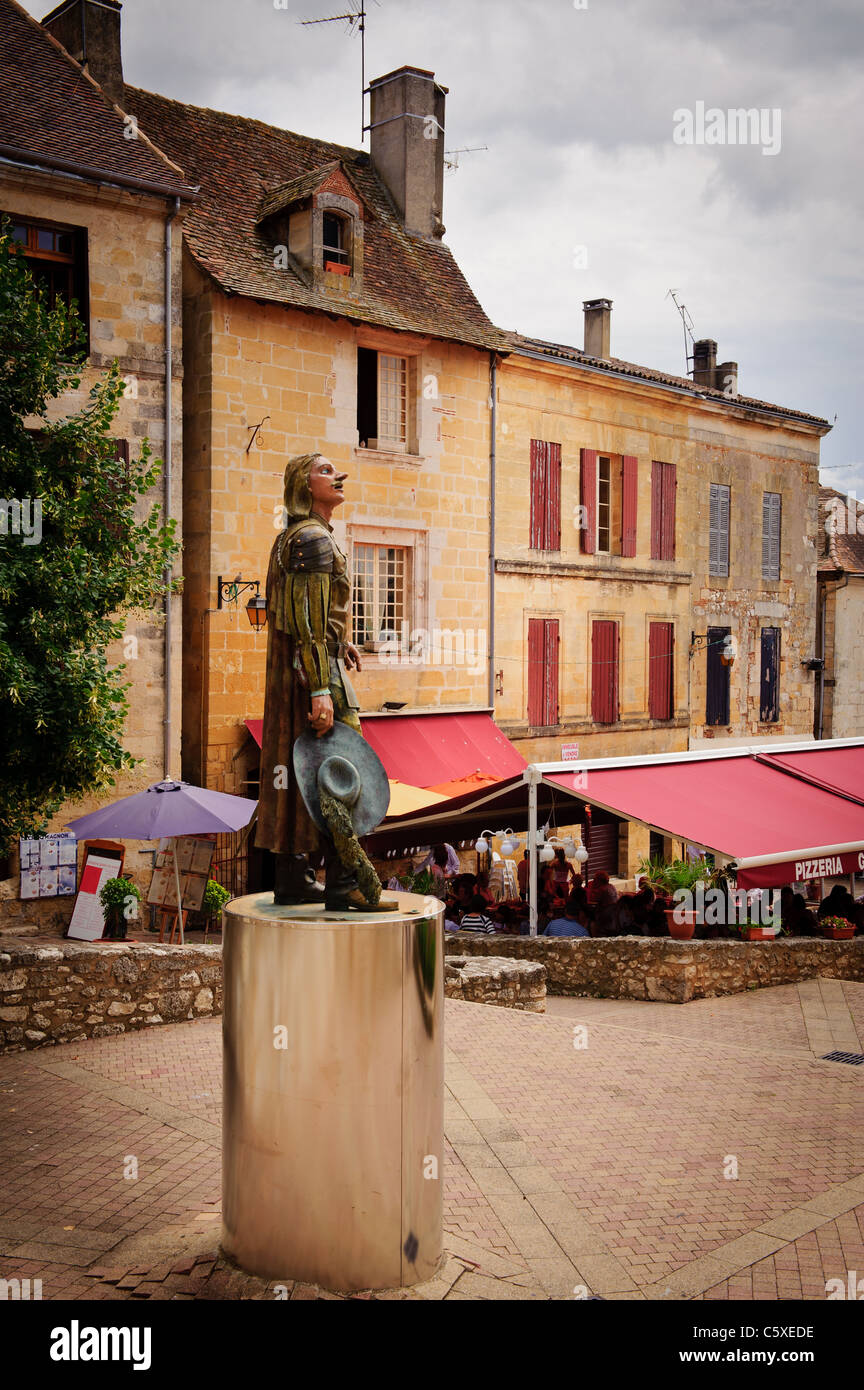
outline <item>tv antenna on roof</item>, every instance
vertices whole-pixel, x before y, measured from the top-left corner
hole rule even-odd
[[[677,296],[679,291],[671,288],[667,293],[666,298],[671,297],[682,320],[684,336],[685,358],[685,376],[690,375],[690,365],[693,355],[689,348],[693,345],[695,337],[694,325],[686,305],[678,302]]]
[[[366,0],[358,0],[357,7],[339,15],[298,21],[304,26],[342,21],[347,22],[349,35],[359,32],[361,40],[361,144],[365,139],[365,93],[366,89],[365,74],[365,42],[367,10],[366,5]]]
[[[455,172],[459,167],[459,154],[466,153],[484,151],[488,150],[488,145],[474,147],[461,147],[454,149],[444,151],[444,166],[451,172]],[[447,157],[452,155],[452,159]]]

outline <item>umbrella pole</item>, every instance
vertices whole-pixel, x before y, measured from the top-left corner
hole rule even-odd
[[[182,897],[180,884],[178,860],[178,845],[176,838],[173,843],[173,852],[178,915],[180,945],[185,945],[185,941],[183,927],[183,920]]]

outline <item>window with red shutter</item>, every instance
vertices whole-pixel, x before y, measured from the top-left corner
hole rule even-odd
[[[656,461],[652,461],[651,523],[651,559],[675,560],[675,527],[677,479],[675,465]]]
[[[672,623],[662,622],[649,624],[649,718],[656,720],[668,720],[673,718],[674,711],[673,688],[673,669],[674,627]]]
[[[561,510],[561,448],[560,444],[531,439],[530,449],[530,548],[541,550],[560,550]]]
[[[550,727],[558,724],[559,659],[559,620],[538,618],[528,622],[528,724],[532,727]]]
[[[597,620],[592,623],[592,718],[597,723],[610,724],[618,721],[618,622],[606,620]]]

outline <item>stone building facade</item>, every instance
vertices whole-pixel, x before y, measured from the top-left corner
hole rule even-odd
[[[815,738],[837,738],[860,737],[864,732],[864,577],[864,505],[853,496],[847,496],[833,489],[821,488],[819,495],[820,514],[815,659],[825,665],[815,673],[816,699],[813,734]]]
[[[495,566],[497,721],[529,762],[653,753],[765,736],[808,737],[812,728],[813,674],[802,664],[813,656],[819,439],[829,428],[822,420],[722,391],[718,378],[689,381],[634,366],[609,356],[609,300],[587,303],[583,351],[515,335],[499,371]],[[538,658],[545,667],[546,685],[538,681]]]
[[[156,459],[174,458],[169,498],[163,480],[141,508],[160,502],[182,529],[182,333],[181,302],[182,223],[194,192],[180,171],[141,131],[135,132],[99,82],[106,51],[119,67],[119,6],[112,1],[88,8],[87,22],[75,28],[74,59],[54,36],[55,24],[68,41],[64,26],[71,7],[63,4],[40,26],[12,0],[0,0],[0,34],[5,52],[15,59],[3,71],[0,165],[0,211],[8,217],[12,236],[34,275],[64,299],[75,298],[88,333],[88,353],[79,386],[51,407],[55,418],[82,408],[94,383],[115,359],[128,385],[113,424],[119,448],[135,459],[146,438]],[[109,660],[124,667],[130,686],[125,744],[141,765],[118,779],[116,790],[63,808],[50,827],[59,828],[72,817],[180,770],[180,719],[181,599],[172,598],[168,627],[164,611],[128,617],[124,639],[109,647]],[[30,904],[30,916],[64,917],[72,899],[48,899]],[[166,304],[173,338],[169,374],[166,332]],[[96,14],[98,33],[89,23]]]

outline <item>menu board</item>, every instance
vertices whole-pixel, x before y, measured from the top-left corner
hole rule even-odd
[[[98,940],[104,935],[105,925],[103,908],[99,900],[99,893],[107,879],[120,876],[124,857],[123,850],[113,851],[106,848],[87,848],[77,897],[67,932],[67,937],[80,940]]]
[[[77,869],[77,840],[73,832],[65,831],[43,837],[19,840],[20,868],[20,898],[25,899],[74,895],[76,887]]]
[[[187,910],[200,910],[215,850],[215,835],[197,837],[187,836],[160,840],[147,900],[148,904],[176,910],[178,897],[177,882],[179,878],[182,907]]]

